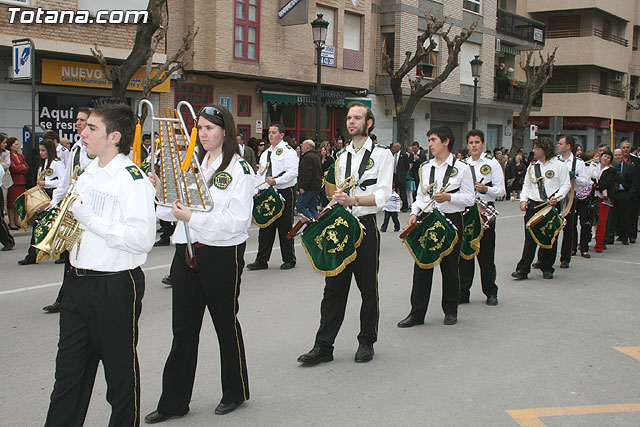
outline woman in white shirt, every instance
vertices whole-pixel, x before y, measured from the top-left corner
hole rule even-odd
[[[54,189],[61,185],[64,179],[65,169],[64,163],[58,158],[54,142],[49,139],[43,139],[39,144],[40,166],[38,171],[36,184],[42,188],[51,198]]]
[[[241,329],[237,317],[240,279],[244,264],[244,253],[251,219],[254,188],[254,171],[239,154],[234,120],[228,108],[215,104],[203,108],[198,115],[198,157],[214,203],[214,208],[208,212],[193,211],[176,200],[171,208],[158,206],[157,214],[162,220],[187,222],[197,264],[196,268],[189,267],[186,258],[186,238],[184,224],[177,224],[172,238],[176,248],[172,267],[173,317],[173,344],[164,369],[162,394],[156,410],[145,417],[146,422],[155,423],[186,414],[189,410],[195,374],[200,331],[205,307],[209,310],[217,333],[221,356],[222,398],[214,413],[222,415],[232,411],[249,398],[245,353]],[[159,195],[161,190],[159,178],[151,173],[150,178]]]

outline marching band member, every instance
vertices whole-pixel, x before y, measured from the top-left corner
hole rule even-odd
[[[567,223],[563,229],[563,236],[560,259],[561,263],[560,268],[569,268],[573,247],[573,242],[576,238],[577,230],[577,217],[579,214],[581,226],[580,245],[581,254],[588,253],[588,244],[591,239],[591,226],[588,222],[588,216],[586,210],[586,201],[581,201],[574,197],[572,205],[565,218]],[[558,153],[558,159],[563,162],[569,173],[570,179],[575,182],[575,192],[589,185],[591,181],[586,168],[584,161],[575,155],[576,147],[575,139],[568,135],[561,137],[557,145]]]
[[[524,212],[525,237],[522,257],[518,263],[516,269],[511,275],[515,279],[520,280],[527,279],[536,250],[536,242],[527,230],[526,225],[530,218],[536,213],[539,206],[545,204],[554,206],[567,195],[571,188],[568,170],[562,162],[555,157],[555,152],[552,140],[547,137],[540,137],[534,144],[534,151],[535,161],[529,165],[521,195],[520,210]],[[540,268],[545,279],[552,279],[554,270],[553,266],[557,252],[557,240],[555,240],[551,249],[540,248]]]
[[[244,254],[251,220],[255,177],[251,167],[239,154],[234,121],[230,112],[223,106],[216,104],[203,108],[198,115],[198,157],[214,203],[213,209],[208,212],[193,211],[176,200],[171,207],[157,206],[157,216],[168,221],[183,221],[187,223],[193,246],[197,267],[188,266],[186,256],[186,237],[184,224],[177,224],[172,240],[176,247],[171,273],[173,301],[172,308],[173,342],[164,370],[161,396],[156,410],[145,416],[146,423],[156,423],[185,415],[189,410],[195,376],[200,332],[205,308],[209,310],[218,338],[221,360],[222,398],[214,413],[221,415],[232,411],[250,397],[242,332],[237,316],[241,274],[244,266]],[[161,184],[156,175],[150,174],[157,193],[161,194]]]
[[[69,149],[60,143],[60,137],[57,131],[51,130],[47,130],[43,135],[43,139],[49,139],[53,141],[57,155],[58,160],[59,158],[66,166],[70,153]]]
[[[249,270],[256,270],[267,269],[275,238],[276,229],[278,233],[283,264],[279,268],[286,270],[294,268],[296,263],[296,259],[294,247],[294,239],[287,239],[286,235],[293,226],[293,216],[295,189],[298,173],[299,159],[294,149],[283,141],[285,129],[283,124],[276,122],[269,125],[269,135],[270,147],[261,154],[259,162],[258,183],[260,184],[273,186],[284,199],[284,211],[278,219],[268,226],[259,230],[258,239],[258,250],[255,262],[246,265]]]
[[[463,210],[475,202],[471,171],[468,165],[461,161],[456,161],[455,156],[449,151],[454,143],[454,135],[450,128],[443,126],[432,128],[428,133],[430,151],[434,157],[428,162],[423,164],[420,171],[421,177],[420,188],[418,188],[416,200],[413,204],[409,221],[409,227],[417,222],[417,216],[427,205],[432,198],[435,202],[435,207],[457,228],[458,240],[452,252],[443,258],[440,264],[443,291],[442,300],[442,308],[445,314],[444,325],[453,325],[457,323],[457,313],[460,294],[460,284],[458,263],[462,238],[463,222]],[[408,316],[396,325],[401,328],[407,328],[424,323],[431,292],[434,268],[424,269],[415,263],[411,296],[411,310]],[[446,184],[450,184],[445,192],[440,191]],[[429,185],[433,185],[433,190],[426,190]]]
[[[466,162],[470,169],[474,185],[476,197],[481,199],[490,205],[495,206],[495,199],[506,195],[502,168],[499,163],[492,155],[484,153],[485,149],[484,133],[479,130],[471,130],[466,134],[467,145],[470,155]],[[495,252],[496,222],[495,219],[484,232],[480,244],[480,250],[477,256],[478,263],[480,267],[482,290],[486,297],[486,304],[492,306],[498,305],[496,279]],[[474,259],[468,260],[460,257],[459,264],[460,286],[460,303],[468,303],[474,276]]]
[[[356,101],[348,107],[346,122],[349,134],[353,142],[337,154],[335,174],[337,182],[353,176],[355,184],[352,193],[336,191],[332,199],[343,206],[351,206],[353,215],[358,218],[365,231],[364,237],[356,252],[356,258],[338,276],[326,277],[323,299],[321,303],[321,318],[313,349],[297,358],[299,363],[312,365],[333,360],[333,345],[344,318],[352,276],[354,276],[362,298],[360,313],[360,332],[358,336],[359,345],[354,360],[361,363],[371,361],[375,353],[372,345],[376,342],[379,316],[378,291],[378,276],[380,241],[376,220],[376,213],[380,211],[391,196],[393,175],[393,158],[388,148],[373,144],[368,136],[374,127],[375,120],[370,108]]]
[[[78,178],[74,191],[79,195],[70,209],[83,232],[81,240],[70,252],[71,267],[64,282],[64,294],[60,315],[60,335],[56,360],[55,382],[45,426],[81,426],[85,419],[99,362],[102,361],[108,390],[107,398],[112,408],[109,426],[138,426],[140,419],[140,379],[137,351],[138,323],[145,286],[144,275],[140,267],[146,260],[155,237],[154,189],[149,181],[127,157],[133,140],[136,118],[129,105],[118,103],[103,103],[92,111],[82,135],[87,152],[97,157]]]

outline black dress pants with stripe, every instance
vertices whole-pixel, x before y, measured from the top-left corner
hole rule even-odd
[[[475,263],[477,258],[480,269],[482,291],[487,297],[492,296],[497,296],[498,288],[496,284],[495,245],[496,232],[495,234],[496,221],[493,221],[488,228],[484,231],[483,236],[480,242],[480,250],[476,258],[469,260],[460,257],[459,262],[460,290],[460,299],[468,300],[474,277]]]
[[[275,238],[276,230],[278,233],[281,254],[283,262],[287,262],[295,265],[296,261],[294,246],[294,238],[288,240],[286,236],[293,226],[293,212],[295,204],[294,197],[295,195],[294,186],[276,191],[284,198],[284,209],[282,215],[278,219],[268,226],[259,230],[258,239],[258,250],[256,262],[267,263],[270,258]]]
[[[323,298],[321,304],[321,314],[320,325],[315,341],[316,346],[332,351],[334,342],[344,319],[349,291],[353,275],[360,291],[362,299],[360,314],[360,331],[358,337],[358,342],[366,344],[374,344],[377,340],[379,313],[378,279],[380,240],[375,215],[371,214],[358,218],[366,231],[361,244],[357,249],[357,258],[336,276],[325,278],[325,285]]]
[[[444,214],[453,224],[457,228],[458,240],[453,250],[450,254],[443,258],[439,265],[442,277],[442,299],[441,304],[444,314],[450,314],[457,315],[458,309],[458,303],[460,295],[459,260],[463,226],[463,222],[462,213]],[[414,264],[413,282],[411,296],[411,316],[417,320],[423,320],[426,315],[432,287],[433,275],[434,268],[424,269]]]
[[[205,308],[209,310],[217,335],[220,349],[222,392],[222,403],[242,402],[249,399],[249,390],[244,345],[240,324],[237,318],[241,273],[244,267],[244,255],[246,243],[235,246],[223,247],[204,246],[194,250],[198,266],[195,270],[187,266],[185,260],[186,244],[177,244],[172,267],[172,320],[173,340],[171,350],[164,368],[162,384],[162,392],[157,409],[161,414],[182,415],[188,413],[194,384],[198,353],[199,340]]]
[[[524,243],[522,256],[516,267],[516,271],[525,275],[529,274],[531,270],[531,265],[536,254],[536,249],[538,249],[538,256],[541,267],[541,271],[553,273],[555,270],[553,267],[557,254],[558,239],[557,236],[551,249],[546,249],[539,247],[526,227],[527,222],[538,212],[537,206],[543,202],[530,201],[524,217]]]
[[[99,361],[103,363],[107,387],[107,400],[111,405],[112,411],[108,427],[140,426],[140,379],[137,352],[138,324],[145,287],[145,277],[140,267],[133,270],[102,276],[87,276],[79,277],[72,271],[64,282],[64,295],[60,315],[60,334],[56,364],[55,381],[45,427],[74,427],[83,425],[89,404]]]

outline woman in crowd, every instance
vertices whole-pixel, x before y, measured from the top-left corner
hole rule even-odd
[[[600,220],[596,228],[596,241],[594,249],[596,253],[602,253],[606,246],[604,243],[605,239],[608,214],[612,206],[611,199],[614,195],[618,176],[616,169],[612,168],[610,164],[614,154],[607,148],[600,156],[600,169],[596,186],[596,196],[598,197],[599,213]]]
[[[7,198],[7,202],[9,222],[9,228],[13,230],[18,230],[19,228],[20,220],[14,205],[15,200],[26,190],[26,175],[29,171],[29,167],[26,162],[25,158],[20,152],[20,145],[16,137],[7,138],[7,147],[10,153],[10,171],[13,184],[8,190]]]
[[[187,240],[184,224],[178,224],[172,237],[176,247],[172,269],[172,316],[173,342],[164,370],[161,396],[156,410],[146,416],[146,423],[155,423],[184,415],[189,411],[195,376],[200,332],[205,308],[209,310],[218,338],[221,362],[222,398],[214,413],[221,415],[233,411],[249,397],[245,352],[240,324],[237,318],[241,274],[244,267],[244,255],[252,213],[255,174],[239,154],[234,120],[229,110],[217,103],[202,109],[198,115],[198,156],[215,205],[210,212],[193,211],[176,201],[171,208],[158,205],[157,216],[168,221],[181,221],[187,224],[193,246],[194,258],[190,260],[186,246]],[[148,174],[157,191],[161,192],[161,183],[156,175]]]
[[[51,198],[54,189],[63,184],[65,171],[65,167],[62,161],[58,159],[54,141],[48,139],[44,139],[39,144],[40,166],[38,171],[36,184],[42,188]]]
[[[518,199],[523,186],[525,175],[526,175],[527,167],[523,161],[523,156],[519,154],[515,157],[514,167],[514,171],[515,175],[513,184],[511,189],[514,194],[515,192],[515,197]]]
[[[321,145],[320,152],[320,159],[322,167],[322,173],[324,178],[328,171],[331,166],[335,161],[333,157],[329,154],[330,150],[329,141],[323,141]],[[322,189],[320,193],[320,205],[324,208],[329,202],[323,185]]]
[[[6,146],[7,134],[0,134],[0,172],[2,187],[0,190],[0,242],[3,246],[2,252],[12,250],[15,245],[15,242],[9,231],[8,227],[4,220],[5,204],[5,192],[12,184],[11,178],[9,170],[10,166],[10,155],[8,150],[6,150]]]
[[[265,150],[266,149],[265,140],[263,139],[258,139],[257,141],[257,145],[256,158],[259,159],[261,155]]]

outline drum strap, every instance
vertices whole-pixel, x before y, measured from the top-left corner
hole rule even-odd
[[[271,158],[272,151],[268,151],[267,154],[267,166],[266,177],[271,177],[273,173],[272,171],[272,167]]]
[[[362,176],[364,172],[369,161],[372,152],[366,149],[359,166],[358,171],[358,180]],[[345,171],[345,175],[344,180],[348,179],[351,175],[352,153],[348,152],[347,155],[347,161]],[[360,187],[362,191],[365,191],[367,186],[373,185],[377,183],[377,179],[369,179],[356,184]]]
[[[448,165],[443,179],[442,186],[443,188],[448,182],[451,174],[456,161],[456,160],[455,156],[451,165]],[[435,166],[432,165],[431,168],[429,181],[429,185],[433,184],[435,180]],[[433,187],[432,186],[429,191],[430,198],[434,194]],[[454,193],[459,190],[457,189],[454,191],[448,192],[450,193]]]
[[[534,168],[537,184],[539,195],[543,202],[548,200],[544,185],[544,178],[542,178],[541,168],[540,163],[535,163]]]
[[[477,181],[476,172],[475,174],[475,169],[474,165],[469,165],[471,170],[473,182],[474,186]]]

